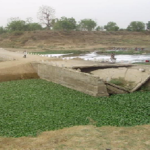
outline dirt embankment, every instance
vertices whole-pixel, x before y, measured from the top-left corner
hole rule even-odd
[[[28,79],[39,78],[39,77],[33,67],[30,63],[20,64],[18,62],[18,65],[7,67],[9,68],[0,69],[0,82],[8,81],[17,80]],[[4,65],[6,64],[5,62]]]
[[[3,150],[7,149],[8,150],[57,150],[55,149],[62,150],[115,150],[149,150],[150,146],[150,130],[149,125],[138,126],[134,127],[97,127],[93,126],[89,125],[91,126],[77,126],[69,128],[65,128],[61,130],[45,132],[40,135],[37,137],[31,137],[9,138],[0,138],[0,149]]]
[[[32,55],[27,55],[27,58],[23,58],[23,53],[13,52],[8,51],[4,49],[0,48],[0,60],[3,62],[0,62],[0,82],[7,81],[23,79],[26,79],[39,78],[36,71],[32,65],[31,61],[32,62],[41,60],[41,57],[37,55],[38,56]],[[48,58],[42,58],[44,61],[44,59],[46,60]]]
[[[111,47],[141,47],[139,48],[144,47],[144,48],[149,47],[150,43],[150,32],[146,31],[147,32],[133,32],[121,31],[115,32],[95,31],[91,32],[83,31],[53,31],[36,31],[32,32],[25,32],[6,34],[1,34],[0,37],[0,47],[17,48],[48,49],[48,50],[55,49],[59,49],[63,50],[68,49],[95,49]]]

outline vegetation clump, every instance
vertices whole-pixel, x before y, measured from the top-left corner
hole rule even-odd
[[[133,83],[135,82],[128,81],[123,78],[119,77],[120,78],[114,78],[110,80],[110,83],[120,86],[121,86],[128,89],[129,90],[133,88]]]

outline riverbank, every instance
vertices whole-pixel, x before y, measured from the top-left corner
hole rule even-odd
[[[0,35],[0,47],[9,48],[29,49],[28,50],[34,49],[34,51],[38,51],[39,49],[43,51],[48,50],[96,50],[114,48],[114,47],[119,48],[150,48],[150,40],[149,42],[150,37],[150,33],[149,31],[143,32],[137,32],[119,31],[115,32],[97,31],[90,31],[92,32],[84,31],[34,31],[32,32],[22,32],[21,34],[17,35],[13,33],[5,33]]]

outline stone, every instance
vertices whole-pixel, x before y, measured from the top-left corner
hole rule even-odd
[[[144,72],[145,72],[145,69],[141,68],[139,68],[139,71]]]

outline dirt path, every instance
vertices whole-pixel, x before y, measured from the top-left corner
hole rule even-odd
[[[22,64],[30,63],[36,61],[52,61],[57,63],[57,65],[62,66],[60,65],[65,65],[67,67],[75,65],[96,65],[97,63],[85,61],[80,59],[72,60],[66,60],[62,61],[61,59],[57,58],[55,58],[43,57],[39,55],[35,55],[27,54],[27,58],[23,58],[23,53],[21,52],[14,52],[10,51],[0,48],[0,59],[4,59],[3,60],[0,64],[0,69],[6,68],[7,67],[16,66]]]

